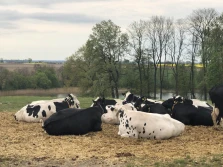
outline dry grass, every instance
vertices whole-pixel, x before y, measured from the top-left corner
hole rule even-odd
[[[11,165],[34,166],[50,164],[52,166],[90,166],[94,165],[99,166],[120,166],[133,163],[135,165],[141,165],[149,162],[150,165],[156,162],[169,162],[175,159],[184,158],[188,156],[193,157],[194,159],[206,156],[210,157],[212,155],[217,154],[221,154],[223,149],[223,135],[221,131],[217,131],[210,127],[196,127],[186,126],[186,130],[181,136],[167,140],[152,140],[142,139],[122,138],[117,135],[118,130],[118,126],[103,124],[102,126],[103,130],[100,132],[91,133],[81,136],[51,136],[45,133],[41,127],[41,123],[32,123],[16,122],[13,117],[13,112],[0,112],[0,157],[6,161],[10,161]]]

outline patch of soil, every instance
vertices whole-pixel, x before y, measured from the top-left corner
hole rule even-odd
[[[69,135],[71,136],[49,136],[41,127],[41,123],[28,123],[15,121],[12,112],[0,112],[0,166],[71,166],[122,166],[130,163],[139,164],[148,162],[150,163],[171,161],[174,159],[184,158],[188,156],[196,158],[218,154],[221,154],[223,149],[223,132],[215,130],[211,127],[199,126],[195,127],[187,126],[184,133],[177,137],[166,140],[152,140],[144,139],[122,138],[118,135],[118,126],[106,124],[102,124],[102,131],[89,133],[85,135],[79,136]]]

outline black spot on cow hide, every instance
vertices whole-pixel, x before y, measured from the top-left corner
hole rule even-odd
[[[40,110],[40,106],[39,105],[35,106],[31,105],[33,106],[28,105],[26,109],[26,110],[28,114],[28,116],[29,116],[33,115],[31,116],[36,117],[38,118],[38,113]]]
[[[144,126],[146,126],[146,123],[144,123]]]
[[[124,112],[122,109],[120,112],[120,118],[123,118]]]
[[[48,104],[48,109],[51,110],[51,106],[49,105]]]
[[[145,132],[145,128],[143,126],[143,135]]]
[[[44,109],[42,112],[42,116],[45,117],[46,117],[46,111]]]
[[[156,136],[154,136],[154,139],[156,139]]]
[[[161,129],[160,130],[161,132]]]
[[[153,133],[155,132],[154,130]]]
[[[131,122],[131,117],[129,119]]]
[[[127,122],[125,126],[127,129],[129,126],[129,124]]]

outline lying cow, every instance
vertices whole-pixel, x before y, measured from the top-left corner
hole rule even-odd
[[[50,116],[54,113],[63,109],[68,108],[80,108],[80,103],[77,98],[73,94],[69,94],[66,98],[62,98],[58,99],[35,101],[25,106],[18,111],[14,116],[16,121],[33,122],[40,122],[40,120],[45,121]]]
[[[211,109],[201,106],[195,107],[197,106],[193,105],[193,100],[191,99],[184,99],[183,102],[179,103],[175,103],[172,108],[172,118],[173,118],[185,124],[186,125],[199,126],[197,125],[209,126],[213,126],[213,124],[211,116]]]
[[[46,132],[50,135],[82,135],[87,133],[93,131],[93,132],[102,130],[101,125],[101,117],[104,112],[102,108],[98,102],[96,106],[87,108],[85,109],[78,109],[70,108],[62,110],[52,115],[44,122],[43,121],[43,126],[42,126]]]
[[[170,113],[161,103],[161,101],[158,101],[146,98],[147,97],[141,96],[143,97],[139,97],[136,101],[134,105],[134,106],[138,111],[154,113],[163,114],[170,114]]]
[[[137,112],[121,108],[119,109],[115,108],[109,112],[102,115],[102,122],[106,123],[115,124],[120,123],[119,126],[119,130],[118,135],[121,135],[121,137],[145,138],[152,139],[167,139],[176,136],[180,135],[184,130],[186,126],[182,123],[178,121],[173,119],[167,114],[164,115],[151,113]]]
[[[122,94],[124,97],[123,104],[130,103],[135,103],[136,101],[139,97],[133,94],[129,91],[125,93],[122,93]]]
[[[105,112],[106,112],[106,106],[111,105],[122,104],[122,100],[118,99],[106,99],[103,97],[98,97],[94,100],[93,101],[93,102],[91,106],[89,107],[93,107],[97,101],[98,102],[99,102]]]

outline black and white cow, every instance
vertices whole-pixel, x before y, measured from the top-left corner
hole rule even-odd
[[[125,92],[127,93],[122,93],[122,94],[124,97],[123,104],[130,103],[135,103],[136,101],[136,100],[140,97],[133,94],[129,91]]]
[[[158,103],[162,104],[162,101],[150,99],[144,96],[137,96],[128,91],[127,93],[123,93],[123,96],[126,98],[123,100],[123,104],[130,103],[134,104],[134,105],[137,109],[138,110],[140,111],[142,107],[146,104],[154,104]]]
[[[193,105],[193,100],[191,99],[183,99],[182,102],[180,98],[178,98],[178,102],[174,102],[169,99],[163,103],[172,109],[172,113],[171,117],[185,124],[186,125],[199,126],[197,125],[209,126],[213,126],[213,123],[211,117],[211,111],[210,109],[206,107]],[[172,105],[172,106],[170,105],[171,103]]]
[[[70,108],[62,110],[52,115],[44,122],[42,126],[45,131],[50,135],[82,135],[91,132],[101,131],[102,130],[101,125],[101,117],[104,112],[100,104],[98,103],[97,102],[96,106],[87,108],[85,109],[78,109]]]
[[[183,103],[184,99],[184,98],[178,95],[179,96],[174,96],[166,100],[162,103],[163,106],[170,110],[172,110],[172,106],[173,107],[175,103]],[[212,110],[213,108],[212,106],[205,101],[202,101],[198,99],[189,99],[192,100],[192,106],[193,104],[196,108],[201,107],[208,108],[206,109]]]
[[[96,102],[99,102],[105,112],[106,112],[106,106],[111,105],[122,104],[122,100],[118,99],[106,99],[103,97],[98,97],[94,100],[93,101],[93,102],[91,106],[92,108],[94,106]]]
[[[157,103],[153,104],[146,104],[142,107],[140,111],[152,113],[163,114],[167,114],[171,115],[171,112],[167,109],[161,104],[160,103]]]
[[[161,103],[161,101],[158,101],[146,98],[147,97],[141,96],[143,97],[139,97],[134,104],[134,106],[138,111],[147,112],[153,113],[164,114],[170,114],[170,113]]]
[[[17,112],[16,112],[14,116],[16,121],[33,122],[40,122],[40,120],[45,121],[50,116],[54,113],[63,109],[68,108],[80,108],[80,103],[76,96],[72,95],[74,94],[70,94],[65,98],[64,98],[48,100],[35,101],[23,107]]]
[[[213,86],[209,91],[209,95],[212,102],[214,106],[213,108],[212,117],[213,123],[215,128],[218,128],[217,124],[217,120],[220,121],[218,120],[222,119],[223,115],[223,85],[219,85],[217,86]],[[221,127],[223,127],[222,122],[221,120]]]
[[[115,108],[109,112],[102,115],[102,122],[107,123],[114,124],[118,124],[119,122],[119,130],[118,134],[122,137],[144,138],[153,139],[167,139],[176,136],[180,135],[184,130],[186,126],[182,123],[178,121],[173,119],[167,114],[164,115],[151,113],[137,112],[120,108],[119,109]]]

